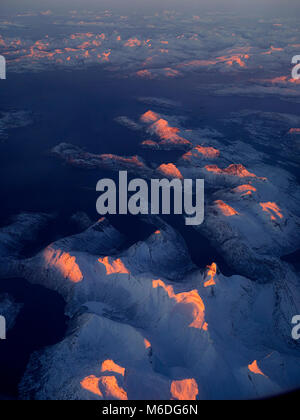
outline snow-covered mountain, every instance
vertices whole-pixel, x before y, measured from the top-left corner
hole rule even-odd
[[[32,356],[20,386],[21,396],[25,398],[53,399],[222,399],[262,397],[299,387],[300,369],[299,344],[292,340],[290,319],[300,308],[300,290],[298,278],[288,265],[282,265],[285,277],[274,277],[268,282],[261,283],[239,275],[225,277],[213,263],[203,271],[192,264],[183,239],[172,227],[157,219],[150,219],[157,229],[147,239],[124,250],[122,236],[105,218],[81,233],[54,242],[30,259],[17,259],[14,255],[9,276],[21,276],[32,283],[42,285],[61,294],[67,303],[66,310],[71,319],[68,333],[63,341]],[[31,218],[26,215],[28,231],[24,225],[23,238],[31,230]],[[11,237],[18,228],[18,220],[9,227]]]

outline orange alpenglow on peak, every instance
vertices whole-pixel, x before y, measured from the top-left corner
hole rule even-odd
[[[105,257],[103,258],[99,258],[98,261],[105,266],[107,275],[121,273],[126,274],[130,274],[129,270],[127,269],[121,259],[119,259],[113,260],[110,264],[109,259],[109,257]]]
[[[109,61],[109,58],[111,54],[111,52],[103,52],[102,57],[104,62],[105,61]]]
[[[199,156],[202,157],[211,159],[218,158],[220,155],[220,151],[212,147],[206,147],[198,145],[192,150],[187,152],[183,157],[184,160],[190,160],[190,158],[194,157],[198,158]]]
[[[151,348],[151,345],[150,341],[145,338],[144,341],[145,348],[147,349]]]
[[[215,277],[217,273],[217,267],[216,263],[212,263],[212,264],[207,266],[208,271],[207,272],[207,276],[210,278],[204,283],[204,287],[207,287],[211,286],[216,285],[215,281]]]
[[[247,67],[247,66],[244,60],[247,60],[251,57],[247,54],[243,55],[234,55],[230,57],[226,58],[224,57],[220,57],[220,60],[224,60],[226,64],[226,65],[231,66],[235,65],[233,64],[238,64],[239,66],[244,68]]]
[[[187,379],[176,381],[172,381],[171,386],[170,393],[171,391],[171,399],[174,400],[184,400],[188,401],[195,400],[199,392],[197,382],[193,378],[191,379]]]
[[[250,55],[246,53],[249,52],[249,49],[250,48],[246,47],[241,50],[235,54],[227,56],[220,56],[213,60],[194,60],[180,65],[183,66],[190,66],[197,67],[214,65],[220,63],[224,63],[228,66],[230,67],[236,64],[243,68],[247,67],[245,60],[248,60],[250,57]],[[234,50],[230,51],[234,53]]]
[[[214,202],[214,203],[222,213],[224,215],[228,217],[236,215],[239,215],[239,213],[234,209],[230,206],[221,200],[218,200]]]
[[[269,50],[265,52],[262,53],[262,55],[270,55],[274,52],[279,52],[283,51],[283,49],[278,47],[277,48],[273,46],[271,46]]]
[[[289,83],[298,84],[300,84],[300,79],[296,79],[292,78],[290,80],[289,78]]]
[[[186,139],[185,139],[177,134],[180,132],[180,129],[175,127],[171,127],[167,121],[163,119],[159,119],[150,126],[150,130],[155,134],[161,139],[163,143],[170,143],[184,145],[191,145],[191,143]]]
[[[175,303],[186,305],[190,308],[189,314],[191,314],[192,322],[187,326],[207,331],[208,324],[205,321],[205,307],[204,303],[196,289],[190,291],[177,294],[174,293],[174,288],[170,285],[166,285],[162,280],[158,279],[152,281],[152,288],[162,288],[166,292],[170,299],[174,299]]]
[[[155,77],[154,76],[150,70],[144,69],[145,70],[140,70],[136,72],[136,75],[141,78],[151,79]]]
[[[74,34],[70,35],[70,38],[73,39],[83,39],[87,37],[88,38],[90,38],[94,36],[94,34],[92,33],[76,33],[78,34]]]
[[[273,84],[284,83],[288,81],[288,77],[286,76],[279,76],[272,79],[269,79],[268,81]]]
[[[127,47],[133,48],[134,47],[138,47],[142,45],[142,41],[138,40],[140,39],[135,38],[131,38],[129,39],[125,42],[124,46]]]
[[[102,154],[98,156],[100,156],[102,160],[107,161],[114,161],[127,164],[134,165],[140,167],[144,167],[144,163],[141,161],[140,161],[138,156],[125,157],[117,155],[111,154]]]
[[[102,376],[99,380],[99,384],[100,384],[106,399],[110,399],[112,398],[118,400],[128,400],[128,397],[126,392],[123,388],[119,386],[117,380],[115,376]]]
[[[195,148],[196,151],[200,153],[206,157],[211,158],[215,158],[220,156],[220,152],[219,150],[212,147],[206,147],[198,145]]]
[[[249,372],[250,371],[255,374],[261,375],[266,377],[266,376],[261,370],[258,366],[258,364],[256,360],[255,360],[252,364],[248,365]]]
[[[282,213],[281,214],[281,210],[278,205],[274,202],[267,202],[265,203],[260,203],[261,208],[262,206],[263,211],[269,213],[271,220],[276,221],[277,219],[278,218],[283,219],[284,217]]]
[[[92,393],[101,397],[103,397],[103,395],[100,390],[99,387],[99,378],[93,375],[90,375],[82,380],[81,383],[80,382],[82,388]]]
[[[76,257],[70,255],[70,254],[59,249],[56,250],[52,248],[47,248],[43,254],[45,261],[49,266],[54,267],[60,272],[63,277],[69,280],[74,283],[78,283],[83,280],[83,276],[78,264],[76,262]]]
[[[171,286],[172,285],[168,286],[161,280],[160,279],[156,280],[153,280],[152,283],[152,287],[155,288],[161,287],[162,288],[166,291],[169,297],[172,298],[176,299],[176,295],[175,295],[173,287]]]
[[[115,376],[106,376],[98,377],[91,375],[82,380],[80,383],[82,388],[102,398],[108,399],[112,398],[118,400],[128,400],[127,394],[125,390],[119,386],[117,380]]]
[[[180,76],[181,74],[178,70],[174,69],[168,67],[164,69],[165,75],[167,77],[172,77],[170,78]]]
[[[123,377],[125,374],[125,368],[122,367],[118,365],[112,360],[110,360],[108,359],[103,362],[101,366],[101,372],[112,372],[121,374]]]
[[[181,173],[175,165],[171,163],[167,164],[163,164],[159,166],[158,171],[164,174],[165,175],[176,178],[183,179],[183,177]]]
[[[205,168],[208,172],[218,173],[219,174],[224,173],[224,170],[223,170],[216,165],[206,165]]]
[[[204,331],[208,331],[208,324],[209,323],[205,322],[202,327],[202,328]]]
[[[145,140],[140,144],[143,146],[147,146],[154,147],[158,146],[158,143],[154,141],[150,140]]]
[[[242,193],[241,195],[243,196],[252,195],[252,193],[257,191],[257,189],[253,186],[250,184],[246,184],[236,187],[233,191],[235,192]]]
[[[172,138],[176,139],[177,135],[177,133],[181,131],[179,129],[175,127],[171,127],[167,121],[163,119],[160,119],[154,123],[151,127],[160,138],[165,139],[172,139]]]
[[[225,169],[220,168],[216,165],[209,165],[205,166],[205,169],[209,172],[214,172],[214,173],[237,176],[241,178],[248,177],[257,177],[256,175],[248,171],[243,165],[239,164],[232,164]]]
[[[140,120],[145,123],[152,123],[158,120],[159,119],[159,115],[154,112],[150,110],[149,110],[141,116]]]
[[[300,83],[300,79],[296,79],[290,78],[287,76],[280,76],[272,79],[262,80],[263,81],[268,82],[272,84],[279,84],[283,85],[283,84],[287,85],[289,83],[299,84]]]

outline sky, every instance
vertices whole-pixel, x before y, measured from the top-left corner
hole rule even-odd
[[[55,11],[59,10],[63,11],[72,8],[91,8],[96,7],[130,11],[133,10],[145,12],[164,9],[186,10],[190,12],[202,10],[221,11],[226,11],[234,13],[251,14],[289,15],[296,13],[300,13],[300,2],[296,0],[205,0],[113,0],[22,0],[20,6],[20,0],[1,0],[0,12],[5,13],[14,10],[20,11],[21,10],[33,9],[50,8]]]

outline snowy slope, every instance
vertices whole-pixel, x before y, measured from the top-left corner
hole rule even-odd
[[[285,278],[265,284],[259,284],[241,276],[224,277],[213,263],[205,272],[192,266],[188,258],[176,261],[180,249],[185,256],[184,240],[170,226],[164,225],[167,234],[155,232],[146,241],[134,245],[126,251],[116,252],[121,237],[105,219],[80,234],[53,243],[35,257],[16,262],[15,275],[22,276],[33,283],[43,285],[61,294],[67,302],[67,311],[72,320],[67,336],[62,342],[32,356],[20,388],[22,397],[44,399],[175,399],[183,397],[193,399],[256,398],[288,390],[300,385],[300,370],[299,345],[291,339],[291,318],[295,312],[300,311],[300,291],[298,279],[291,270],[287,270]],[[172,280],[161,262],[164,257],[177,263],[182,270],[181,279]]]

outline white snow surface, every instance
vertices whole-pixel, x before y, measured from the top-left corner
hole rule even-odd
[[[67,335],[62,342],[32,355],[20,387],[22,398],[54,399],[176,399],[182,396],[200,399],[239,399],[263,397],[290,390],[300,385],[300,346],[291,336],[291,319],[295,313],[300,313],[300,290],[298,277],[291,269],[286,269],[284,278],[277,277],[266,283],[260,283],[239,275],[225,277],[216,267],[199,270],[189,260],[182,237],[168,225],[163,225],[146,240],[124,251],[118,251],[121,235],[104,219],[80,234],[60,240],[50,245],[33,258],[16,260],[13,275],[22,276],[32,283],[42,285],[61,294],[67,302],[66,310],[72,319]],[[174,281],[166,268],[168,263],[172,275],[172,262],[181,267],[181,276]]]

